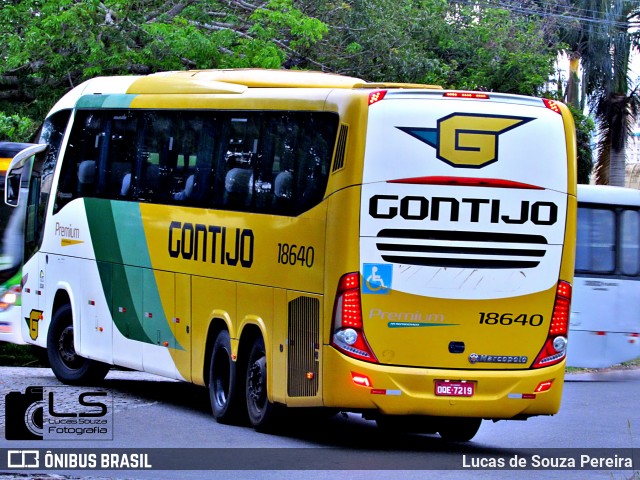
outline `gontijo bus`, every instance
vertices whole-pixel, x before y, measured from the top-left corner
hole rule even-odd
[[[557,412],[561,398],[574,260],[576,209],[574,126],[566,107],[554,101],[493,93],[454,92],[422,85],[374,84],[355,78],[312,72],[249,70],[168,72],[140,77],[95,78],[75,88],[57,103],[47,118],[49,129],[64,137],[58,149],[34,160],[28,210],[23,305],[30,342],[47,347],[53,371],[62,382],[80,383],[102,377],[113,364],[209,386],[214,417],[224,422],[246,415],[257,429],[267,428],[279,407],[322,407],[362,413],[382,424],[409,425],[455,440],[472,439],[483,419],[520,419]]]

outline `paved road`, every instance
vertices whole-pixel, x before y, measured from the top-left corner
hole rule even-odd
[[[640,449],[640,370],[618,370],[587,374],[568,374],[561,412],[553,417],[537,417],[524,422],[485,422],[477,436],[468,444],[444,444],[437,436],[419,435],[390,435],[354,414],[342,415],[319,422],[294,420],[275,435],[257,433],[250,428],[217,424],[211,417],[207,391],[200,387],[135,372],[111,371],[103,385],[113,396],[114,435],[111,442],[21,442],[0,440],[0,448],[56,448],[60,447],[133,448],[174,448],[181,447],[226,448],[239,447],[256,450],[228,450],[237,456],[234,470],[207,472],[144,471],[94,472],[91,478],[217,478],[223,479],[296,478],[307,480],[326,478],[364,478],[368,479],[425,478],[429,472],[410,470],[411,466],[432,458],[436,465],[460,465],[458,471],[439,472],[438,478],[595,478],[625,480],[633,477],[634,472],[628,470],[582,471],[466,471],[462,469],[463,458],[486,458],[493,454],[513,456],[522,451],[548,453],[547,448],[575,448],[583,450],[594,448]],[[23,391],[29,385],[53,386],[60,385],[48,369],[0,368],[0,398],[12,391]],[[265,456],[277,457],[278,452],[284,452],[285,458],[295,464],[314,465],[318,459],[325,459],[336,468],[350,468],[350,463],[359,469],[350,471],[246,471],[253,465],[264,465]],[[15,478],[80,478],[80,472],[59,472],[35,476],[0,475],[0,479]],[[640,458],[635,458],[636,471],[634,480],[640,479]],[[4,401],[0,408],[0,423],[4,422]],[[390,471],[366,471],[366,467],[385,469]]]

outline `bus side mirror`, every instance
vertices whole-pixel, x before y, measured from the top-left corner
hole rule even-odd
[[[16,154],[13,158],[7,170],[5,181],[5,203],[12,207],[17,207],[19,203],[20,191],[21,190],[22,176],[25,171],[24,167],[28,159],[37,154],[44,151],[48,148],[48,144],[31,144]],[[25,178],[27,185],[29,178]],[[30,175],[30,170],[27,174]]]
[[[18,168],[8,172],[5,178],[5,203],[13,208],[18,206],[20,187],[21,174],[22,168]]]

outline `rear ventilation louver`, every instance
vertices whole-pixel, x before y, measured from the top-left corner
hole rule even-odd
[[[344,167],[346,151],[346,147],[349,127],[345,124],[341,124],[336,147],[335,159],[333,166],[332,172],[336,172]]]
[[[390,229],[383,229],[378,233],[376,246],[384,261],[397,264],[455,268],[492,269],[524,269],[537,267],[546,253],[547,241],[544,237],[539,235],[485,232],[441,231]]]
[[[303,397],[316,396],[318,392],[319,358],[320,339],[319,330],[319,319],[320,303],[318,299],[307,297],[300,297],[288,303],[288,377],[287,388],[289,397]]]

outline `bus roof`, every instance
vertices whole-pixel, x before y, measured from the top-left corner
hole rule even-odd
[[[640,190],[622,187],[603,185],[581,185],[578,185],[578,193],[577,197],[579,203],[594,203],[612,205],[619,205],[640,206]]]
[[[438,86],[408,83],[370,83],[359,78],[330,73],[314,71],[262,69],[218,69],[216,70],[201,70],[164,72],[152,74],[142,77],[134,83],[133,88],[144,85],[150,86],[156,83],[167,85],[167,80],[176,85],[182,85],[183,89],[188,90],[194,84],[202,86],[209,82],[213,84],[214,88],[219,87],[218,83],[238,85],[250,88],[398,88],[427,89],[441,89]],[[139,93],[134,90],[127,93]]]
[[[97,77],[86,81],[63,96],[53,108],[50,113],[66,108],[73,108],[80,97],[97,94],[109,95],[132,94],[241,94],[252,88],[331,89],[388,89],[441,90],[440,86],[406,83],[371,83],[359,78],[315,71],[262,69],[217,69],[210,70],[172,71],[155,73],[144,76],[125,76]]]

